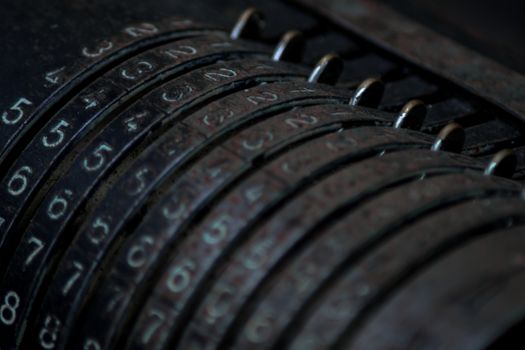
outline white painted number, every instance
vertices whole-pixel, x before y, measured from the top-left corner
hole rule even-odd
[[[104,220],[102,218],[98,217],[98,219],[97,217],[92,225],[92,230],[90,230],[89,238],[92,243],[96,245],[97,245],[103,241],[108,234],[110,230],[109,224]]]
[[[55,348],[61,326],[61,322],[57,317],[48,315],[45,319],[44,324],[40,331],[39,335],[40,345],[45,349],[49,350]]]
[[[26,190],[28,183],[28,176],[32,174],[33,170],[28,166],[24,166],[17,170],[11,178],[8,183],[8,191],[11,195],[15,196],[19,196]]]
[[[249,96],[245,99],[249,102],[256,106],[264,102],[273,102],[277,100],[278,100],[279,96],[277,94],[269,92],[262,92],[261,94],[252,96]]]
[[[105,41],[97,48],[93,51],[87,48],[83,48],[82,53],[85,57],[91,58],[95,58],[100,56],[109,51],[114,47],[113,43],[109,41]]]
[[[28,266],[33,260],[41,251],[44,247],[43,241],[33,236],[28,240],[28,244],[33,245],[35,245],[35,248],[27,258],[24,265]]]
[[[264,135],[255,141],[251,142],[247,140],[243,140],[242,144],[243,148],[247,150],[248,151],[258,151],[262,149],[264,145],[268,142],[270,142],[274,139],[274,135],[269,131],[267,131]]]
[[[2,115],[2,122],[7,125],[14,125],[18,123],[25,115],[23,108],[24,105],[27,106],[34,104],[26,98],[22,97],[12,106],[10,108],[11,114],[9,111],[5,111]]]
[[[177,204],[173,206],[174,208],[170,205],[165,205],[162,210],[163,212],[164,217],[168,220],[179,220],[183,217],[187,210],[187,206],[185,203],[179,202]]]
[[[66,212],[68,208],[69,204],[68,200],[74,193],[70,190],[67,189],[63,191],[63,195],[55,195],[48,207],[47,213],[49,218],[52,220],[57,220],[61,218]]]
[[[177,265],[171,269],[168,279],[166,282],[168,289],[173,293],[179,293],[188,287],[191,279],[191,271],[195,270],[195,264],[190,260],[185,259],[180,265]]]
[[[134,38],[146,36],[155,34],[159,31],[157,27],[154,25],[150,23],[143,23],[139,25],[132,27],[128,27],[124,29],[124,32]]]
[[[217,115],[207,115],[202,119],[204,124],[208,126],[218,126],[222,125],[225,121],[230,119],[235,116],[234,112],[230,110],[228,113],[221,113]]]
[[[269,313],[263,310],[264,311],[259,312],[256,317],[249,321],[245,330],[246,337],[253,343],[258,344],[262,344],[266,342],[272,328],[273,323]]]
[[[137,131],[139,126],[138,121],[148,115],[148,112],[143,112],[138,114],[137,114],[129,118],[124,120],[128,132],[133,132]]]
[[[318,122],[318,118],[306,114],[302,114],[298,117],[294,118],[287,118],[285,121],[289,126],[295,129],[300,128],[302,124],[303,125],[314,125]]]
[[[230,42],[216,42],[218,43],[214,43],[210,44],[210,47],[213,48],[228,48],[232,46],[232,43]]]
[[[139,195],[146,187],[147,182],[146,175],[151,172],[150,171],[149,169],[145,168],[144,168],[140,170],[134,175],[134,180],[136,180],[137,184],[137,186],[133,186],[130,192],[129,190],[128,192],[129,195],[134,196]]]
[[[6,325],[11,325],[15,322],[16,318],[16,311],[20,303],[20,299],[17,293],[13,291],[10,291],[5,295],[2,306],[0,308],[0,321]]]
[[[244,195],[246,199],[250,204],[254,204],[255,203],[261,198],[264,193],[264,186],[262,185],[255,186],[247,189],[244,193]]]
[[[178,48],[174,49],[169,49],[164,51],[166,55],[170,56],[173,59],[178,59],[182,55],[187,56],[191,56],[197,54],[197,49],[193,47],[189,46],[179,46]]]
[[[252,247],[247,257],[243,262],[243,265],[247,268],[251,270],[256,270],[260,268],[265,262],[268,258],[268,253],[269,249],[273,246],[273,241],[269,239],[259,243]]]
[[[105,91],[104,89],[101,89],[97,91],[81,97],[81,99],[84,104],[84,110],[89,110],[98,106],[100,102],[99,99],[104,97]]]
[[[101,347],[99,343],[95,340],[91,338],[87,338],[85,342],[84,341],[83,350],[101,350]]]
[[[150,310],[149,315],[150,319],[154,319],[153,320],[149,326],[145,331],[143,335],[141,340],[143,344],[148,344],[151,340],[153,336],[158,330],[161,326],[165,319],[165,315],[161,312],[156,310]]]
[[[222,214],[221,216],[212,222],[210,229],[204,233],[204,242],[210,245],[214,245],[220,242],[227,237],[228,233],[228,225],[231,220],[230,216],[226,214]]]
[[[80,263],[74,260],[73,264],[75,271],[73,274],[66,283],[62,289],[62,293],[63,295],[67,295],[73,286],[76,282],[81,276],[84,269],[83,265]]]
[[[93,151],[90,158],[84,158],[83,163],[83,167],[86,171],[91,172],[97,171],[102,168],[106,161],[106,157],[103,153],[110,153],[114,150],[108,143],[103,142]]]
[[[209,299],[205,305],[206,314],[205,318],[208,324],[213,325],[221,318],[228,313],[229,309],[229,302],[235,294],[234,290],[228,286],[220,285],[214,292],[210,294]]]
[[[220,68],[218,71],[210,72],[204,74],[204,77],[209,80],[214,82],[218,82],[218,81],[232,78],[237,76],[239,74],[235,71],[230,69],[224,68]]]
[[[58,69],[47,73],[45,75],[45,80],[51,85],[56,85],[60,83],[62,79],[61,74],[64,71],[65,67],[62,67]]]
[[[134,67],[131,72],[130,69],[123,68],[120,73],[123,78],[133,81],[138,79],[141,76],[146,73],[150,72],[154,70],[154,65],[146,61],[141,61],[137,63],[136,62],[136,67]]]
[[[65,136],[65,132],[61,129],[71,126],[68,122],[64,120],[60,120],[51,130],[48,135],[43,136],[42,139],[42,143],[45,147],[52,148],[59,146],[63,141]],[[53,136],[50,135],[55,135]]]
[[[105,313],[108,314],[112,313],[120,303],[124,297],[123,292],[121,288],[117,286],[112,286],[112,291],[113,297],[110,298],[104,310]]]
[[[148,246],[153,246],[154,242],[153,238],[148,236],[141,237],[140,242],[139,242],[132,246],[127,255],[127,261],[129,266],[135,269],[142,267],[146,262]]]
[[[186,86],[173,88],[170,92],[164,92],[161,97],[163,101],[171,103],[172,102],[177,102],[183,99],[186,95],[186,94],[190,94],[194,91],[192,87],[188,85],[184,85]]]
[[[302,88],[297,89],[293,90],[290,90],[290,93],[312,93],[316,92],[316,90],[309,88],[304,87]]]

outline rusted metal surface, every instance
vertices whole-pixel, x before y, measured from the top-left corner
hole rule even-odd
[[[451,174],[426,178],[420,181],[415,181],[386,192],[366,202],[357,210],[319,232],[309,245],[280,272],[273,283],[259,293],[262,302],[250,305],[235,341],[237,349],[251,349],[264,348],[268,343],[278,348],[285,348],[287,343],[292,341],[299,326],[315,308],[324,291],[346,271],[356,271],[351,263],[363,251],[363,245],[369,245],[375,240],[386,239],[388,232],[410,223],[415,214],[429,216],[444,206],[459,201],[465,201],[470,198],[487,196],[495,193],[505,186],[504,182],[482,177],[475,174]],[[319,330],[319,339],[340,325],[338,321],[326,325],[326,329]],[[356,284],[345,292],[351,300],[351,294],[363,288]],[[309,335],[297,338],[296,343],[308,342]],[[396,252],[392,264],[396,263],[404,257]],[[371,282],[372,288],[381,289],[378,284]],[[349,311],[341,309],[341,316]],[[390,264],[380,264],[387,269]],[[421,251],[415,249],[409,253]],[[314,346],[312,338],[310,347]]]
[[[418,349],[452,348],[465,349],[485,349],[511,325],[524,317],[525,310],[522,306],[516,307],[515,301],[522,299],[525,288],[525,257],[523,253],[525,246],[524,226],[517,226],[513,229],[504,229],[505,222],[498,228],[481,229],[478,233],[486,235],[445,256],[434,265],[411,281],[402,292],[398,292],[388,304],[374,316],[375,320],[362,329],[351,344],[346,344],[347,348],[373,350],[387,348],[397,350],[406,349],[410,346],[414,346]],[[522,338],[511,347],[523,345]],[[438,335],[436,331],[447,333],[445,337]],[[490,253],[491,259],[486,259]]]
[[[324,1],[308,0],[291,0],[294,2],[302,4],[320,13],[360,36],[401,57],[439,76],[447,79],[479,96],[485,98],[525,121],[525,77],[433,31],[411,20],[387,6],[374,0],[328,0]]]
[[[480,227],[490,227],[491,223],[524,214],[525,203],[519,199],[520,193],[519,188],[510,188],[506,191],[501,187],[487,187],[483,191],[480,181],[478,191],[460,193],[453,199],[427,207],[427,214],[422,209],[418,218],[402,220],[403,216],[398,216],[395,222],[389,225],[375,227],[376,223],[364,222],[358,219],[361,213],[350,214],[346,224],[355,223],[355,235],[368,238],[369,249],[362,258],[360,250],[356,249],[353,256],[349,255],[346,262],[346,271],[341,273],[319,302],[302,331],[297,337],[293,349],[316,349],[334,345],[339,337],[350,338],[371,309],[379,308],[383,299],[402,285],[403,281],[423,270],[441,255],[463,242],[474,238],[477,233],[482,234]],[[315,329],[318,335],[315,341],[307,339],[307,334]],[[439,223],[447,221],[447,230],[443,229]],[[494,208],[489,214],[486,208],[494,204]],[[512,189],[514,198],[509,193]],[[398,194],[397,199],[404,198]],[[374,245],[381,240],[382,244]],[[473,229],[479,229],[472,234]],[[388,206],[382,205],[385,210]],[[423,189],[416,192],[422,193]]]

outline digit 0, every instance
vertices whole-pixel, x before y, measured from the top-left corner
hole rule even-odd
[[[124,29],[124,32],[130,36],[135,38],[152,35],[158,32],[158,28],[154,25],[150,23],[143,23],[137,26],[128,27]]]

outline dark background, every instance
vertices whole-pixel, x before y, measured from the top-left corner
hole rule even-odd
[[[452,37],[469,47],[524,74],[525,74],[525,0],[483,0],[479,1],[465,0],[381,0],[386,4],[397,9],[412,18],[441,33]]]

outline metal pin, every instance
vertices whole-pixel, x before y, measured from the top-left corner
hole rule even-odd
[[[446,126],[439,132],[433,145],[432,145],[431,151],[444,151],[454,153],[460,153],[463,148],[465,140],[465,131],[459,124],[455,123],[451,123]]]
[[[278,61],[301,62],[305,47],[305,40],[303,35],[301,32],[294,30],[285,33],[282,37],[275,49],[272,58],[274,61]]]
[[[264,16],[260,11],[254,8],[249,8],[242,13],[231,32],[229,36],[233,39],[260,39],[262,31],[265,25]]]
[[[517,167],[517,157],[513,151],[508,149],[504,149],[496,153],[491,160],[485,169],[484,172],[485,175],[490,175],[503,177],[510,178],[512,177]]]
[[[326,84],[333,85],[337,82],[343,72],[344,64],[341,58],[336,54],[328,54],[323,56],[316,65],[309,77],[307,82],[314,83],[322,83]]]
[[[436,139],[431,149],[433,151],[444,151],[454,153],[460,153],[463,148],[465,140],[465,131],[459,124],[455,123],[451,123],[442,128],[436,137]]]
[[[374,108],[379,106],[381,100],[383,96],[384,90],[384,83],[380,79],[374,78],[368,78],[361,83],[357,88],[350,102],[350,105]]]
[[[394,125],[395,128],[403,128],[408,129],[417,130],[421,129],[422,125],[427,113],[427,107],[422,101],[418,100],[412,100],[404,105],[395,122]]]

